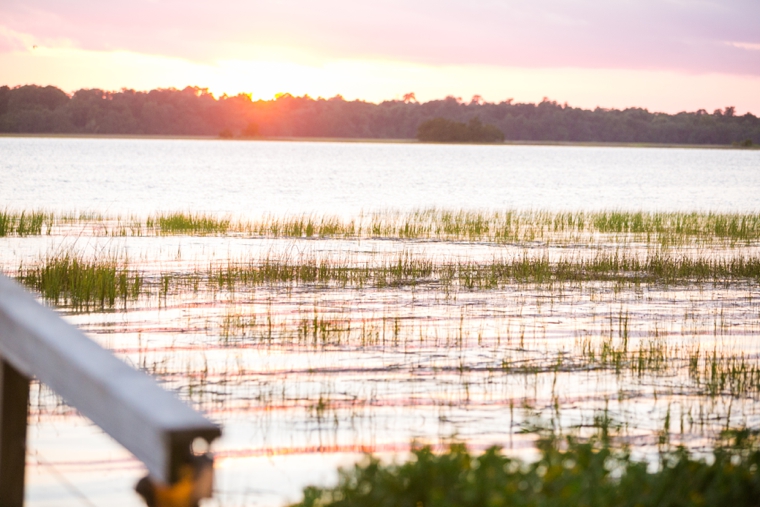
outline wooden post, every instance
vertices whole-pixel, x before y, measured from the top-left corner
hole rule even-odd
[[[24,502],[25,465],[26,458],[26,440],[29,392],[29,379],[20,373],[0,356],[0,507],[22,507]]]

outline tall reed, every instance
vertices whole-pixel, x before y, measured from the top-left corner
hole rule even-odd
[[[49,232],[54,219],[54,215],[50,213],[41,211],[24,211],[17,213],[6,210],[0,212],[0,237],[16,235],[19,236],[28,236],[41,235],[46,225],[46,232]]]
[[[220,219],[214,216],[200,213],[176,213],[160,214],[149,217],[146,221],[146,227],[160,235],[183,234],[201,235],[222,234],[227,233],[230,228],[230,219]]]
[[[127,228],[122,222],[124,217],[108,217],[90,214],[54,214],[39,212],[0,212],[0,235],[26,235],[41,234],[43,222],[50,228],[54,223],[97,222],[111,235],[174,235],[222,235],[230,233],[265,237],[316,238],[383,238],[409,240],[437,240],[506,243],[545,242],[552,243],[595,242],[601,234],[608,240],[628,242],[633,241],[675,246],[691,243],[712,243],[747,244],[760,240],[760,213],[670,212],[607,210],[592,212],[557,212],[542,210],[501,210],[487,211],[429,208],[409,211],[379,211],[346,218],[338,216],[311,214],[276,216],[268,215],[255,220],[223,218],[213,214],[198,212],[155,213],[144,220],[129,216]]]
[[[113,308],[118,300],[124,303],[139,296],[143,280],[142,274],[130,272],[125,261],[113,257],[89,260],[69,253],[48,256],[37,265],[19,269],[18,278],[20,282],[37,291],[45,298],[57,304],[69,305],[77,310]]]

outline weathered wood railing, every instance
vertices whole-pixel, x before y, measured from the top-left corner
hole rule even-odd
[[[221,435],[220,427],[163,389],[148,375],[132,368],[59,317],[54,311],[38,303],[33,296],[9,278],[0,274],[0,507],[19,507],[23,505],[26,449],[26,432],[29,398],[29,380],[34,377],[54,390],[69,404],[90,419],[145,464],[149,472],[149,483],[165,491],[187,475],[186,470],[198,461],[191,448],[193,441],[198,438],[210,442]]]

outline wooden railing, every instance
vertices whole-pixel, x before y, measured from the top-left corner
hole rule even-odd
[[[161,498],[172,498],[183,493],[172,491],[172,486],[182,481],[204,481],[190,493],[198,497],[210,495],[210,458],[205,455],[200,461],[192,450],[192,443],[199,437],[209,443],[221,435],[221,428],[163,389],[148,375],[132,368],[87,337],[79,330],[66,322],[52,310],[38,303],[33,296],[12,280],[0,274],[0,507],[19,507],[23,506],[26,447],[26,436],[30,379],[35,378],[52,389],[70,405],[90,419],[145,464],[149,473],[147,493],[144,480],[142,493],[152,504],[161,505]],[[197,469],[206,466],[205,472]]]

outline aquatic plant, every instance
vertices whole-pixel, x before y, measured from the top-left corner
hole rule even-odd
[[[216,234],[224,234],[230,229],[230,219],[220,219],[214,216],[198,213],[169,213],[167,214],[160,214],[149,217],[146,221],[146,226],[149,230],[153,230],[162,235],[181,234],[203,235]]]
[[[82,310],[112,308],[118,299],[125,304],[130,299],[135,299],[139,296],[143,279],[139,273],[129,272],[126,261],[113,257],[102,259],[87,259],[67,252],[46,257],[37,265],[26,267],[22,266],[18,273],[17,278],[21,283],[37,291],[46,299],[58,304],[69,305],[76,310]]]
[[[46,232],[49,233],[54,217],[52,213],[41,211],[22,211],[17,213],[6,210],[0,212],[0,237],[16,235],[19,236],[31,236],[43,234],[43,227],[46,226]]]
[[[621,286],[637,286],[657,284],[728,284],[760,281],[760,258],[743,256],[725,257],[673,256],[656,252],[651,255],[639,256],[618,252],[599,251],[591,256],[570,255],[551,262],[546,255],[532,256],[527,254],[481,262],[462,260],[434,259],[405,252],[386,256],[373,263],[360,262],[350,257],[269,255],[262,258],[197,267],[187,272],[164,272],[149,277],[157,283],[145,283],[148,277],[111,256],[87,259],[70,252],[45,257],[33,265],[22,267],[17,276],[22,283],[40,292],[43,297],[57,303],[61,298],[77,307],[102,299],[106,306],[113,306],[111,291],[123,300],[154,289],[164,300],[170,292],[209,290],[235,290],[262,286],[364,288],[414,287],[449,292],[457,290],[472,291],[501,289],[513,285],[537,285],[549,288],[595,282],[609,282]]]
[[[487,290],[500,288],[510,284],[558,284],[602,281],[633,285],[659,283],[663,284],[686,283],[729,283],[733,281],[760,281],[760,258],[740,256],[724,258],[709,257],[677,256],[656,252],[650,255],[640,256],[618,251],[613,252],[599,251],[592,256],[566,256],[551,262],[547,256],[531,256],[527,254],[483,262],[460,260],[436,262],[429,258],[403,253],[395,257],[389,257],[376,264],[358,264],[354,260],[312,256],[288,257],[268,257],[243,263],[232,263],[209,267],[205,274],[201,271],[195,274],[214,281],[219,287],[252,286],[271,284],[307,284],[334,285],[340,287],[389,287],[425,285],[441,288],[457,288],[469,290]]]
[[[487,211],[428,208],[408,211],[379,211],[348,218],[329,215],[308,214],[288,216],[267,215],[257,219],[237,219],[199,212],[177,212],[153,214],[144,219],[133,216],[107,216],[92,213],[58,214],[35,211],[0,212],[0,235],[36,235],[50,232],[54,225],[89,225],[97,227],[98,233],[114,236],[169,235],[250,235],[256,237],[319,238],[370,238],[387,239],[485,242],[501,244],[590,244],[606,243],[655,245],[659,246],[752,244],[760,239],[760,213],[656,212],[609,210],[594,212],[564,212],[503,210]]]

